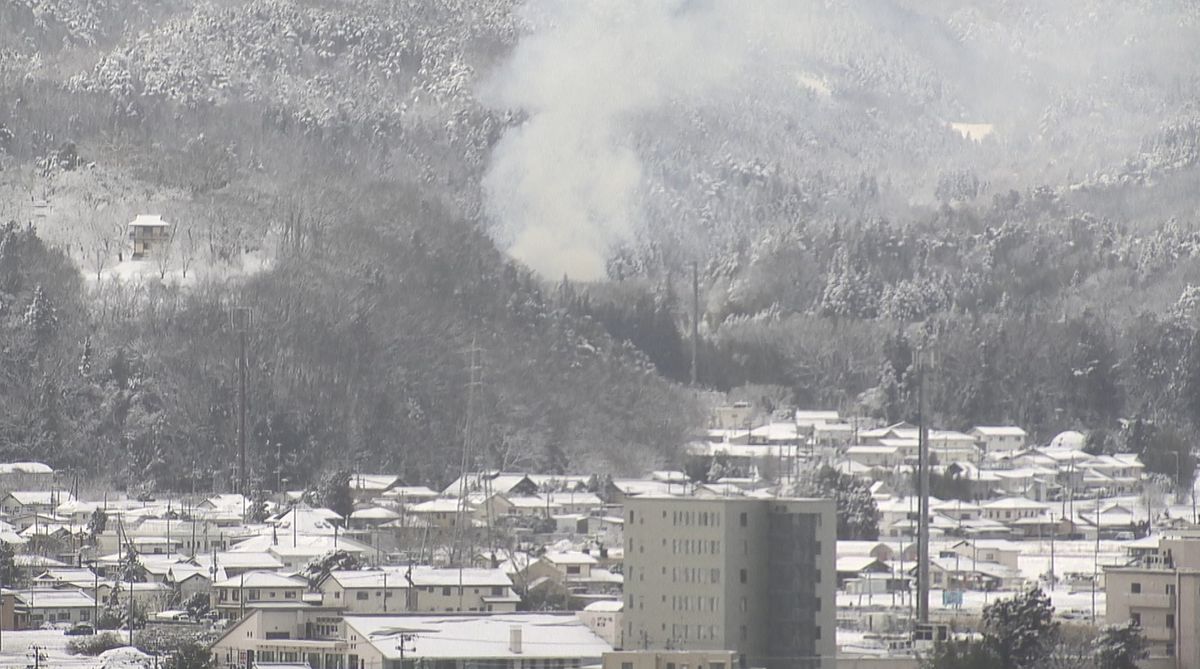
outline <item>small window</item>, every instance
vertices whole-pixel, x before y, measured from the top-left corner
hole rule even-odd
[[[1175,625],[1175,618],[1174,614],[1166,614],[1166,627],[1171,628],[1169,629],[1174,629]]]
[[[1174,595],[1176,592],[1174,584],[1166,584],[1165,591],[1167,595]]]
[[[740,526],[744,527],[748,526],[748,514],[745,512],[741,512],[739,516],[739,522]]]
[[[1136,626],[1141,626],[1141,614],[1137,612],[1133,612],[1130,619]]]
[[[739,581],[743,584],[747,583],[747,579],[748,575],[746,569],[740,569],[739,574]]]
[[[449,587],[443,587],[442,590],[442,595],[445,596],[451,596],[451,588]]]
[[[369,599],[369,593],[364,591],[356,592],[356,600],[362,601]]]
[[[631,662],[622,662],[621,667],[621,669],[633,669],[633,663]]]
[[[1141,593],[1141,584],[1137,582],[1132,582],[1130,592],[1133,594],[1137,594]]]

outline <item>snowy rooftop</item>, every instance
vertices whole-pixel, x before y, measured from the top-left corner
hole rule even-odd
[[[161,215],[139,214],[127,225],[130,227],[168,227],[170,224],[162,219]]]
[[[530,614],[413,616],[345,616],[345,624],[372,643],[387,660],[400,660],[399,633],[413,634],[412,647],[404,651],[405,659],[504,658],[582,659],[598,664],[602,654],[612,650],[611,646],[589,629],[573,615],[535,613]],[[513,629],[520,629],[520,649],[517,653],[509,646]]]

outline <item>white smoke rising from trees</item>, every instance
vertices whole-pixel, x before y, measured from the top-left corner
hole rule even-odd
[[[678,111],[736,78],[754,48],[745,23],[729,24],[726,3],[666,2],[571,2],[547,0],[531,2],[525,17],[533,29],[499,73],[484,87],[483,99],[499,107],[524,110],[528,121],[508,133],[497,146],[484,185],[498,238],[512,254],[545,276],[592,280],[604,277],[607,250],[630,235],[639,221],[644,181],[632,119],[664,110]]]

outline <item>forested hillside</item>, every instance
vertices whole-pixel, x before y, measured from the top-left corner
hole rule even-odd
[[[574,3],[545,0],[223,0],[219,2],[0,0],[0,221],[9,221],[0,248],[0,459],[33,458],[171,489],[225,482],[233,459],[236,369],[229,307],[252,306],[250,431],[255,475],[267,485],[303,485],[329,464],[396,469],[415,482],[443,482],[461,458],[472,347],[481,348],[473,434],[477,464],[551,470],[628,471],[670,461],[704,413],[687,389],[691,263],[699,265],[702,292],[700,382],[723,392],[750,384],[786,401],[898,419],[912,414],[910,354],[918,346],[933,352],[931,407],[945,426],[1015,420],[1041,437],[1067,427],[1116,430],[1119,419],[1140,416],[1177,431],[1200,422],[1200,245],[1200,70],[1194,64],[1200,14],[1193,3],[1093,0],[1061,8],[1036,2],[765,2]],[[171,251],[141,281],[119,277],[126,221],[149,211],[178,223]]]

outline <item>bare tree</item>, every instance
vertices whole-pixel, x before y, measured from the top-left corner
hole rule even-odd
[[[175,255],[175,241],[177,234],[178,224],[171,224],[169,228],[168,236],[164,243],[156,244],[153,255],[156,266],[158,268],[160,280],[165,280],[165,275],[171,268]]]
[[[179,237],[177,241],[178,245],[177,251],[179,260],[179,264],[182,274],[182,278],[186,279],[189,270],[195,258],[196,245],[192,228],[189,225],[181,237],[177,234],[172,237]]]
[[[118,213],[107,207],[101,207],[83,213],[83,232],[81,236],[80,251],[88,268],[92,270],[99,281],[105,268],[115,261],[124,245],[124,220]]]

